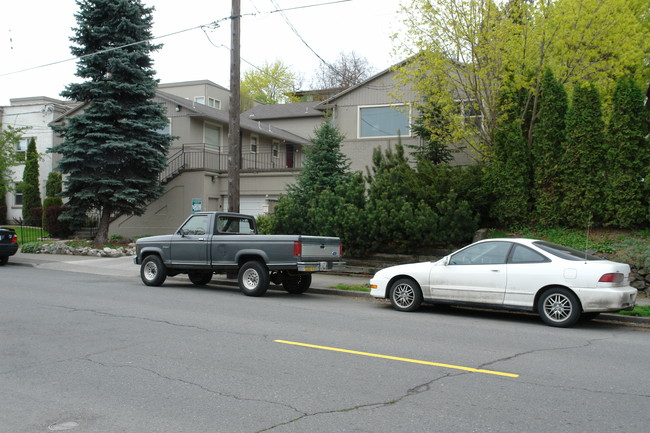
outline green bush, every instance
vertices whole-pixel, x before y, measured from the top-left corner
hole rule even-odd
[[[613,257],[616,261],[627,263],[638,268],[643,268],[646,270],[650,270],[650,244],[644,239],[639,239],[628,237],[616,242],[614,246],[615,251],[616,251]]]
[[[44,243],[42,242],[31,242],[25,244],[21,246],[21,252],[24,253],[38,253],[41,247]]]
[[[52,206],[45,209],[45,229],[49,232],[51,236],[58,238],[65,238],[69,236],[72,232],[68,223],[60,220],[60,216],[66,209],[65,207],[57,206]]]

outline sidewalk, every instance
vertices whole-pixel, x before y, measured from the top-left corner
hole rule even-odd
[[[139,279],[140,266],[133,264],[133,256],[127,256],[116,258],[107,258],[87,256],[44,254],[28,254],[19,252],[15,255],[10,257],[9,263],[4,266],[18,265],[36,267],[46,269],[85,273],[108,276],[116,276]],[[334,288],[339,285],[356,286],[368,284],[370,276],[347,275],[335,274],[327,272],[314,273],[310,292],[343,296],[362,297],[370,297],[369,293],[360,291],[338,290]],[[601,320],[650,325],[650,318],[619,315],[602,313],[597,320]],[[636,305],[650,305],[650,297],[638,296]],[[213,281],[222,280],[226,284],[237,284],[231,280],[226,281],[223,276],[215,275]],[[188,278],[184,274],[172,278]]]
[[[140,279],[140,266],[133,264],[133,256],[127,256],[116,258],[107,258],[87,256],[62,255],[50,254],[28,254],[19,252],[10,258],[8,265],[23,265],[53,270],[59,270],[109,276],[116,276]],[[351,276],[334,274],[327,272],[313,274],[312,289],[331,289],[336,286],[341,285],[355,286],[368,284],[370,276]],[[348,291],[350,295],[361,296],[366,296],[367,292]],[[215,275],[214,280],[220,279],[220,275]],[[185,275],[172,278],[187,278]]]

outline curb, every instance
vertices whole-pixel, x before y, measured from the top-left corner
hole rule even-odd
[[[594,321],[617,323],[624,325],[643,325],[650,326],[650,317],[644,317],[632,316],[608,313],[601,313]],[[343,290],[331,288],[319,287],[311,287],[308,291],[308,293],[312,293],[337,296],[373,299],[368,292],[349,290]],[[44,259],[39,263],[27,263],[19,261],[11,261],[12,265],[26,266],[31,267],[36,267],[41,263],[52,263],[57,261]],[[337,275],[344,276],[349,275],[344,273],[337,273]],[[352,276],[359,277],[358,273]],[[222,282],[229,286],[228,282]],[[501,312],[506,310],[497,310]],[[71,257],[79,257],[77,256],[68,256]]]

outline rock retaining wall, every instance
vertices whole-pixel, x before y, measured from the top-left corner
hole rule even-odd
[[[37,253],[50,254],[72,255],[83,256],[108,257],[118,257],[135,255],[135,247],[132,243],[127,246],[115,248],[100,248],[100,249],[89,247],[76,247],[70,246],[62,242],[58,242],[54,243],[43,244]]]

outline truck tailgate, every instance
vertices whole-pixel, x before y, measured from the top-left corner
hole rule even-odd
[[[333,237],[305,236],[301,236],[300,239],[302,243],[302,247],[301,260],[321,260],[341,259],[341,252],[340,239]]]

